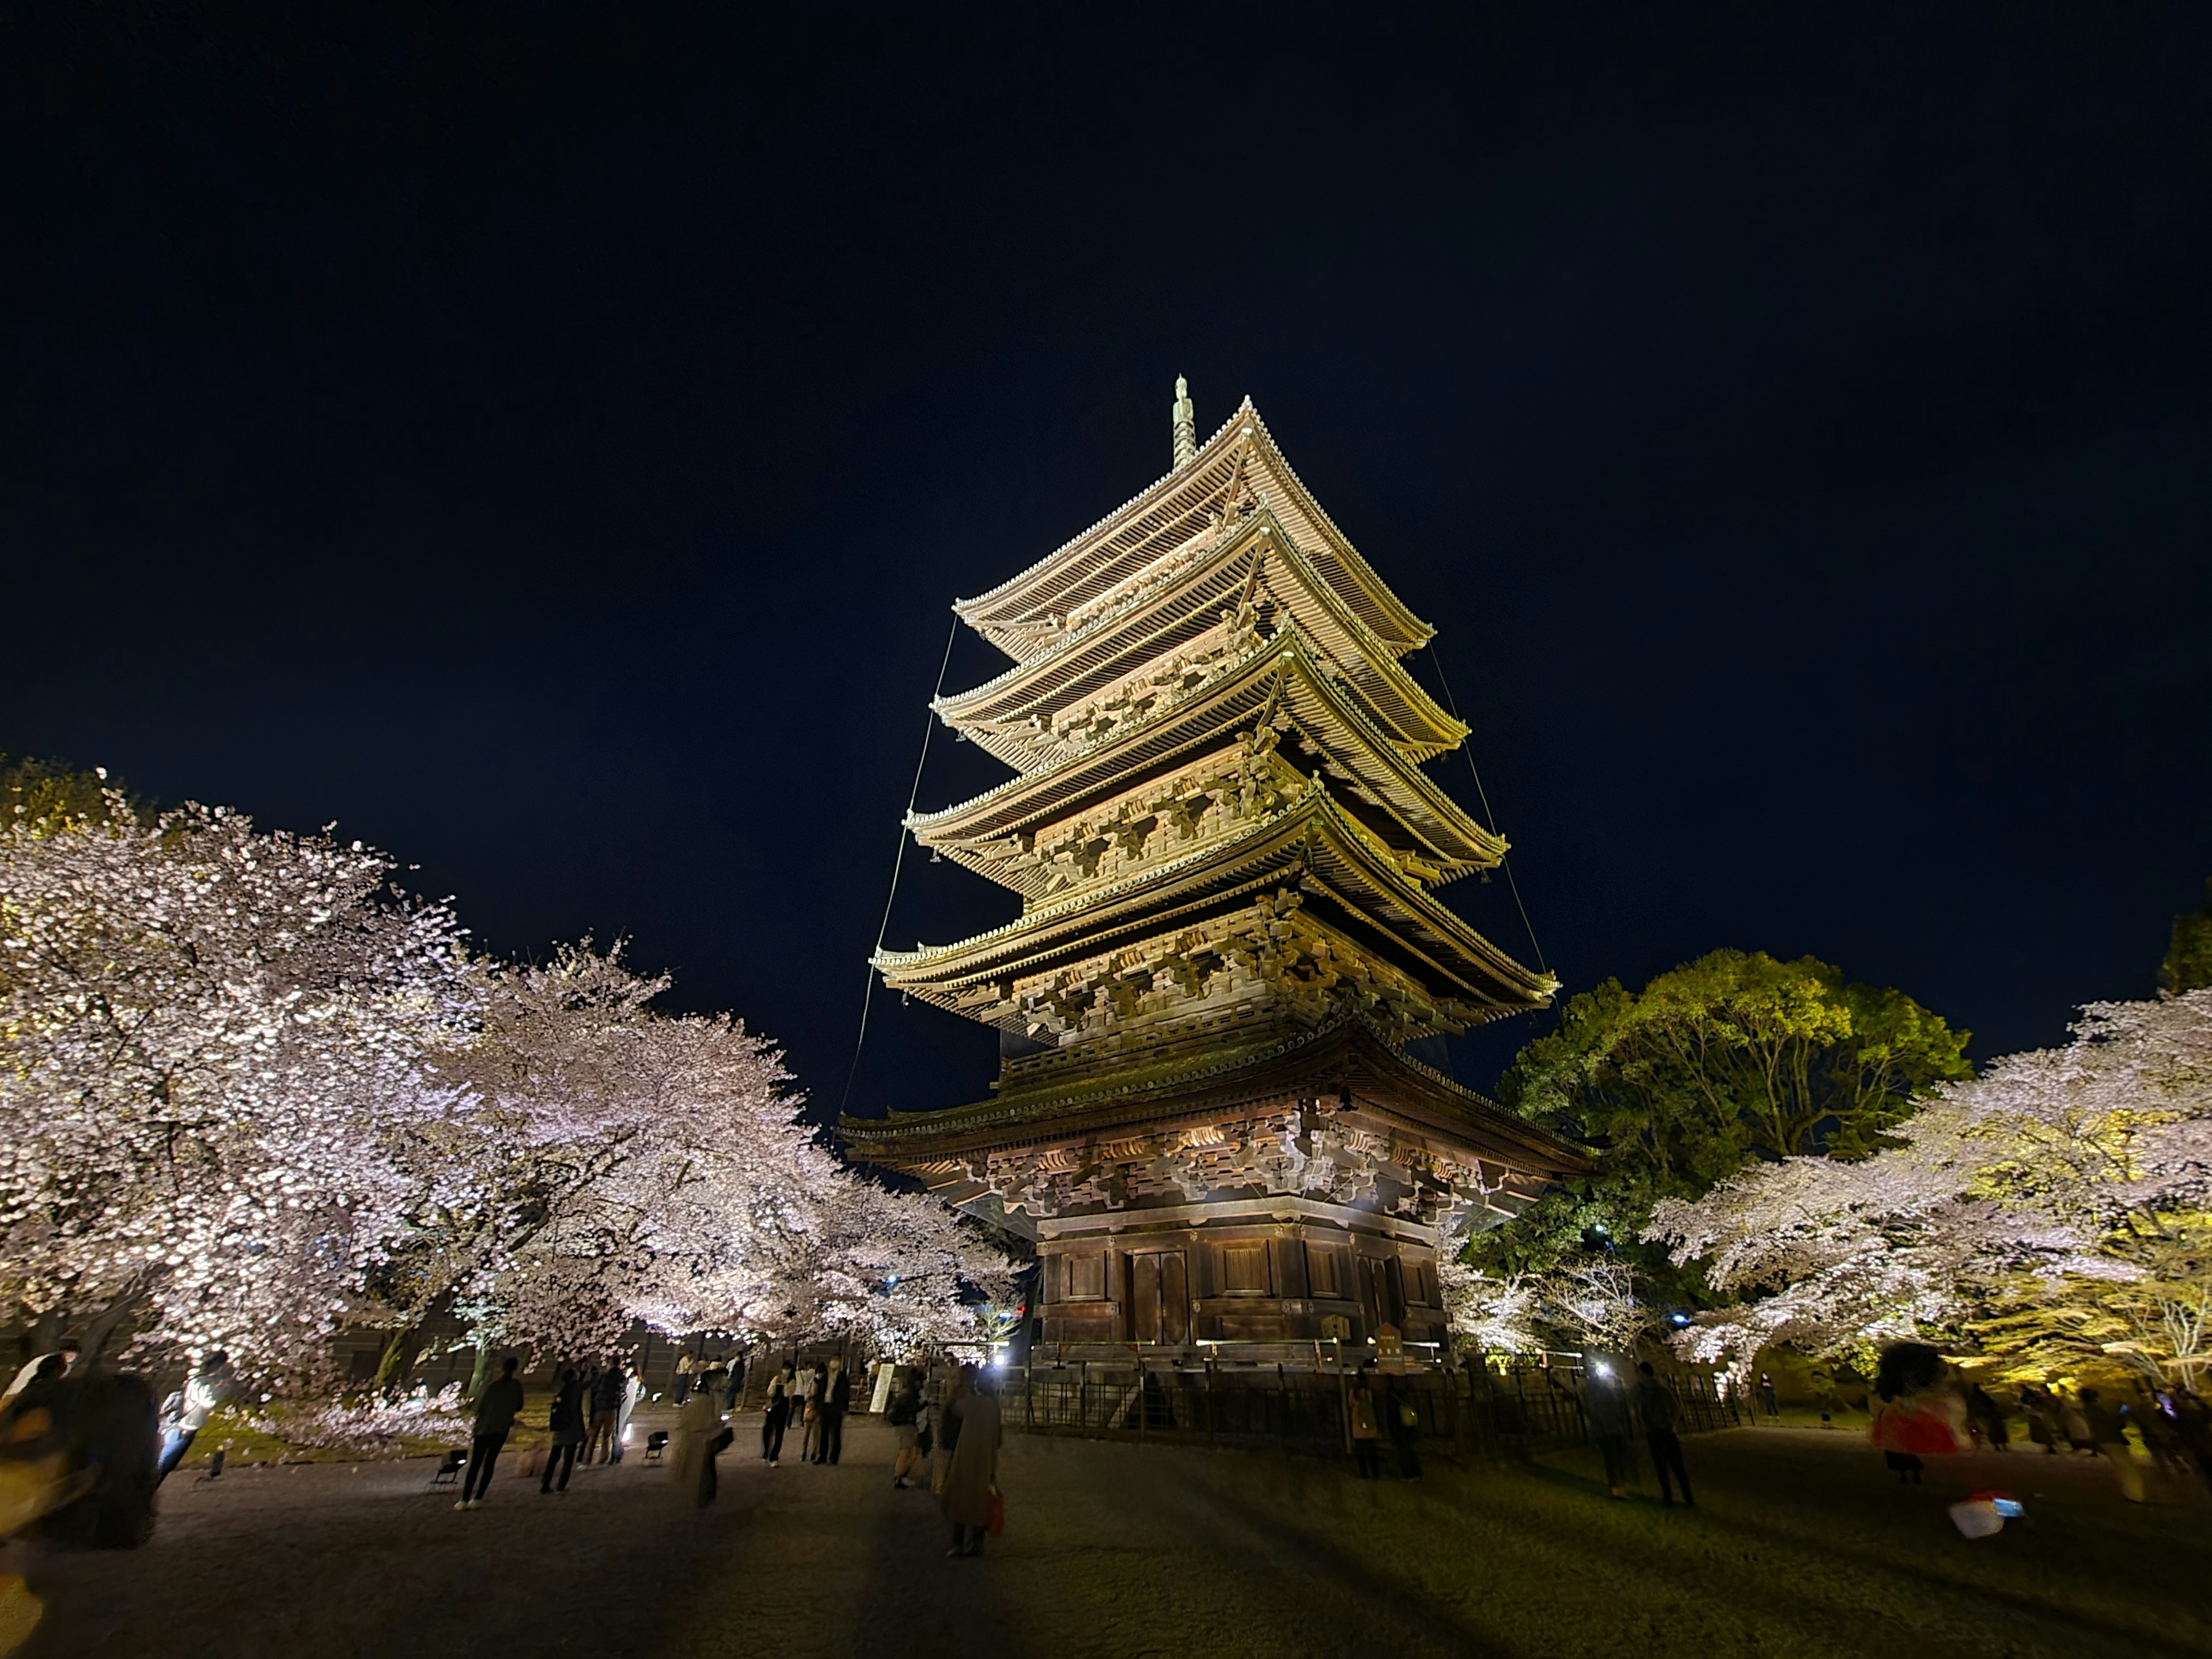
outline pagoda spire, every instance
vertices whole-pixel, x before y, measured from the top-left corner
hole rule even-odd
[[[1197,452],[1194,404],[1188,394],[1186,379],[1178,375],[1176,383],[1176,398],[1172,407],[1172,432],[1174,469],[1178,471],[1194,459]]]

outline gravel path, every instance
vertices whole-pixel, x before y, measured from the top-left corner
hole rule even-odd
[[[1692,1442],[1705,1507],[1694,1513],[1604,1500],[1586,1456],[1513,1470],[1361,1485],[1338,1464],[1291,1458],[1010,1437],[1002,1468],[1009,1530],[982,1561],[945,1560],[945,1537],[927,1494],[889,1489],[889,1431],[854,1419],[841,1468],[759,1464],[742,1419],[715,1509],[685,1508],[664,1474],[639,1463],[579,1471],[566,1498],[503,1472],[485,1509],[461,1515],[427,1488],[428,1462],[234,1470],[217,1483],[171,1488],[155,1540],[142,1552],[46,1556],[11,1546],[4,1558],[47,1598],[48,1615],[27,1656],[375,1655],[968,1656],[1116,1659],[1141,1655],[1559,1655],[1620,1646],[1647,1656],[2164,1656],[2212,1650],[2212,1513],[2202,1504],[2128,1510],[2098,1464],[2019,1455],[1948,1472],[1980,1484],[1999,1471],[2029,1504],[2029,1523],[1980,1543],[1958,1538],[1942,1511],[1947,1493],[1897,1488],[1856,1437],[1770,1429]]]

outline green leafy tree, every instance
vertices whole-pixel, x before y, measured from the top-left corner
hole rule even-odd
[[[1503,1102],[1520,1115],[1587,1143],[1597,1152],[1598,1172],[1547,1194],[1514,1224],[1475,1239],[1468,1260],[1487,1269],[1509,1273],[1547,1272],[1595,1252],[1634,1261],[1654,1300],[1691,1304],[1705,1300],[1702,1279],[1634,1243],[1657,1199],[1696,1197],[1750,1163],[1811,1154],[1860,1159],[1891,1143],[1887,1133],[1916,1110],[1916,1097],[1937,1084],[1972,1075],[1964,1052],[1968,1036],[1899,991],[1848,981],[1838,969],[1809,957],[1785,963],[1764,954],[1720,950],[1659,975],[1637,993],[1612,980],[1571,1000],[1559,1030],[1524,1047],[1500,1084]]]
[[[143,823],[151,823],[151,810],[136,800],[103,768],[82,772],[60,763],[29,757],[13,757],[0,752],[0,823],[23,821],[35,826],[54,827],[82,820],[106,823],[118,798],[126,813]]]
[[[2179,995],[2192,990],[2212,988],[2212,879],[2207,879],[2208,903],[2205,909],[2178,916],[2173,922],[2169,950],[2161,967],[2160,985],[2168,994]]]

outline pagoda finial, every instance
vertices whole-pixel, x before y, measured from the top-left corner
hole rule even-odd
[[[1178,375],[1176,383],[1176,399],[1172,408],[1172,428],[1174,465],[1177,471],[1194,459],[1196,453],[1194,406],[1188,394],[1186,379]]]

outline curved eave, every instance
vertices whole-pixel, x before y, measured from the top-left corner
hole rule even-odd
[[[1398,872],[1388,852],[1321,788],[1240,835],[1224,837],[1181,859],[1135,872],[1127,879],[1031,910],[1016,921],[964,940],[907,951],[880,951],[870,959],[887,985],[967,1015],[968,993],[988,981],[1036,972],[1109,950],[1128,938],[1159,932],[1280,880],[1287,871],[1302,866],[1322,883],[1318,890],[1349,914],[1389,933],[1396,947],[1469,1000],[1504,1014],[1546,1005],[1557,982],[1522,966]],[[1333,873],[1347,890],[1340,893],[1327,878]]]
[[[1195,641],[1217,625],[1212,612],[1256,557],[1289,569],[1295,588],[1319,621],[1344,635],[1345,651],[1330,650],[1310,625],[1301,624],[1317,648],[1371,706],[1370,720],[1417,763],[1455,747],[1471,730],[1434,702],[1362,619],[1346,605],[1283,523],[1268,511],[1249,520],[1168,586],[1115,612],[1095,629],[1070,632],[1053,647],[969,690],[934,699],[929,707],[943,720],[995,757],[1024,772],[1042,769],[1066,756],[1066,744],[1036,734],[1027,725],[1032,715],[1058,713]]]
[[[1456,1139],[1480,1157],[1528,1175],[1551,1180],[1586,1172],[1592,1166],[1587,1153],[1401,1052],[1362,1015],[1346,1012],[1309,1031],[1292,1033],[1258,1049],[1241,1049],[1163,1074],[1092,1073],[1055,1088],[931,1112],[891,1112],[881,1119],[841,1117],[836,1131],[862,1160],[901,1167],[981,1152],[1036,1146],[1103,1133],[1121,1134],[1218,1117],[1223,1110],[1291,1088],[1322,1088],[1340,1079],[1354,1091],[1354,1108],[1407,1124],[1419,1133]]]
[[[1228,740],[1239,722],[1253,718],[1278,686],[1286,694],[1285,714],[1314,746],[1352,773],[1423,849],[1419,856],[1438,866],[1440,882],[1498,864],[1506,849],[1506,842],[1475,823],[1374,724],[1358,702],[1322,672],[1301,631],[1288,629],[1225,674],[1178,703],[1119,728],[1099,744],[1040,769],[1008,781],[967,802],[932,813],[911,814],[906,821],[919,842],[1027,896],[1036,896],[1042,886],[1003,872],[1007,860],[963,843],[999,841],[1188,763]]]
[[[1303,483],[1249,398],[1187,464],[1161,478],[1102,520],[1014,576],[980,596],[956,602],[955,613],[998,647],[1021,659],[1050,648],[1053,641],[1044,615],[1049,610],[1073,611],[1090,603],[1166,550],[1146,546],[1150,535],[1125,550],[1108,550],[1103,569],[1077,570],[1132,524],[1164,509],[1176,513],[1199,511],[1233,477],[1210,478],[1244,446],[1260,460],[1266,481],[1291,514],[1308,523],[1358,610],[1372,611],[1370,625],[1394,655],[1419,648],[1436,631],[1412,612],[1368,563]],[[1179,490],[1190,493],[1188,504],[1175,501]]]

